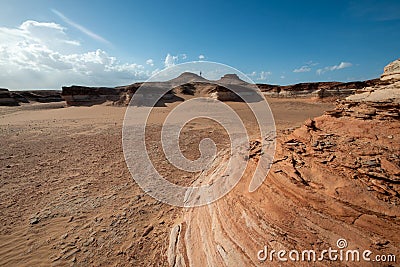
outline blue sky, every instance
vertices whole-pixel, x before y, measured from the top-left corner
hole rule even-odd
[[[63,85],[76,84],[114,86],[144,80],[166,66],[201,59],[227,64],[249,75],[256,83],[288,84],[312,81],[339,81],[362,80],[378,77],[386,64],[400,57],[400,1],[377,1],[373,0],[355,1],[154,1],[39,1],[3,0],[0,5],[0,86],[12,89],[33,88],[59,88]]]

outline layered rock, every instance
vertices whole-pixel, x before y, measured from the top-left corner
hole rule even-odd
[[[381,77],[381,80],[388,81],[386,80],[396,81],[400,81],[400,59],[397,59],[389,64],[384,68],[384,72]]]
[[[133,94],[140,85],[134,84],[130,86],[113,88],[103,87],[95,87],[75,86],[75,85],[68,87],[66,86],[62,87],[62,94],[63,99],[67,102],[67,104],[72,106],[89,105],[101,104],[107,101],[115,102],[116,103],[126,105],[128,104]]]
[[[373,79],[373,80],[350,82],[345,83],[339,82],[325,82],[305,83],[301,83],[293,85],[284,86],[272,85],[258,84],[258,86],[265,95],[271,97],[310,97],[325,98],[329,97],[338,98],[343,98],[353,94],[359,90],[363,88],[380,84],[385,82],[378,79]]]
[[[242,80],[235,74],[227,74],[215,81],[208,80],[196,74],[188,72],[185,72],[173,79],[163,82],[152,82],[146,83],[149,87],[156,86],[171,87],[174,93],[198,96],[208,96],[225,101],[237,101],[241,99],[227,88],[236,86],[249,88],[255,86]],[[373,79],[373,80],[350,82],[345,83],[339,82],[326,82],[302,83],[284,86],[264,84],[257,84],[257,87],[262,91],[264,95],[271,97],[312,97],[325,98],[330,97],[339,98],[343,98],[353,94],[367,87],[376,86],[388,83],[383,79]],[[111,101],[117,104],[127,104],[135,91],[143,84],[141,83],[136,83],[132,85],[112,88],[76,86],[63,87],[62,97],[71,105],[104,103],[106,101]]]
[[[144,84],[150,88],[164,87],[170,87],[171,91],[163,99],[180,101],[184,100],[177,95],[181,94],[186,95],[211,97],[223,101],[241,101],[243,100],[230,89],[233,89],[244,94],[251,94],[251,91],[257,86],[265,96],[272,97],[296,97],[339,98],[343,98],[353,94],[364,88],[374,86],[385,84],[387,81],[377,79],[371,80],[345,83],[337,82],[328,82],[302,83],[293,85],[283,86],[264,84],[253,85],[242,80],[235,74],[226,74],[221,79],[214,81],[208,80],[196,74],[188,72],[185,72],[175,78],[164,82],[148,82]],[[62,96],[69,105],[89,105],[100,104],[109,101],[117,105],[127,105],[135,92],[144,83],[136,83],[131,85],[112,88],[100,87],[93,87],[77,86],[63,87]]]
[[[15,99],[19,102],[21,103],[38,102],[42,103],[59,102],[63,101],[63,99],[61,96],[61,91],[59,90],[31,90],[27,91],[13,91],[12,94]]]
[[[6,89],[0,88],[0,106],[18,106],[19,104],[9,91],[10,90]]]
[[[231,193],[214,203],[204,207],[189,209],[184,212],[183,221],[173,228],[171,234],[169,258],[172,266],[251,266],[280,265],[275,255],[273,262],[260,262],[256,254],[266,246],[270,250],[314,250],[318,253],[328,248],[337,249],[336,241],[342,238],[347,240],[349,249],[370,250],[375,254],[399,254],[400,228],[398,221],[400,200],[399,198],[400,160],[399,148],[400,122],[366,121],[353,118],[334,118],[326,115],[307,123],[288,137],[280,139],[273,167],[263,186],[253,193],[248,192],[250,177],[248,172]],[[313,266],[343,266],[342,262],[337,262],[326,260],[313,262]],[[250,161],[249,172],[256,167],[256,158]],[[373,263],[363,262],[357,266],[373,266]],[[310,266],[307,261],[297,263],[301,266]]]
[[[61,91],[53,90],[40,90],[18,91],[10,91],[7,89],[0,89],[0,105],[11,106],[16,106],[22,103],[38,102],[42,103],[59,102],[64,100],[61,96]]]
[[[354,117],[360,119],[369,119],[389,120],[391,119],[396,120],[400,119],[400,80],[396,80],[392,66],[398,66],[399,60],[396,61],[386,66],[381,79],[382,83],[367,87],[362,90],[357,91],[356,94],[346,97],[344,100],[338,101],[336,109],[326,113],[336,117]],[[392,77],[389,80],[388,77]]]
[[[345,100],[339,101],[335,110],[315,119],[306,121],[304,125],[287,136],[283,136],[278,139],[275,157],[272,167],[262,186],[252,194],[248,190],[252,175],[257,163],[257,155],[250,154],[248,168],[241,181],[228,195],[209,205],[198,208],[186,209],[183,213],[183,219],[172,228],[168,252],[169,266],[264,266],[269,265],[328,266],[375,266],[374,255],[399,255],[400,251],[400,149],[399,88],[396,82],[390,85],[375,86],[370,91],[349,97]],[[330,260],[327,256],[320,258],[322,251],[330,249],[341,251],[358,250],[361,260]],[[311,256],[296,262],[289,260],[287,253],[292,250],[303,251],[316,251],[315,259]],[[361,256],[364,250],[372,250],[371,261],[364,261]],[[276,253],[285,249],[287,262],[279,262]],[[200,183],[207,183],[209,177],[200,176]],[[340,246],[339,239],[346,239],[346,246]],[[210,171],[215,179],[218,174],[216,169]],[[262,249],[261,256],[266,256],[264,263],[258,259]],[[220,165],[226,164],[223,157],[219,157]],[[268,257],[273,249],[275,253],[272,260]],[[387,262],[388,266],[395,262]]]

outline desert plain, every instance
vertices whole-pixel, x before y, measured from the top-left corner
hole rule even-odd
[[[307,249],[323,250],[335,246],[338,239],[346,239],[349,249],[371,250],[374,254],[400,255],[399,193],[400,189],[400,134],[398,82],[392,84],[367,88],[347,99],[321,99],[313,97],[266,97],[275,119],[277,138],[276,151],[272,167],[263,184],[253,193],[248,192],[249,175],[253,170],[260,151],[254,143],[245,175],[236,187],[224,197],[209,205],[196,208],[179,208],[161,202],[149,196],[135,183],[126,165],[122,148],[121,135],[126,106],[116,106],[109,102],[88,106],[70,106],[64,101],[48,103],[27,103],[12,107],[0,107],[0,266],[266,266],[270,264],[279,266],[279,262],[262,262],[257,257],[257,252],[267,246],[276,250]],[[153,108],[146,145],[152,160],[172,182],[188,186],[201,177],[195,173],[185,173],[168,165],[160,147],[159,131],[165,117],[180,101]],[[194,120],[184,127],[180,136],[181,151],[189,160],[199,157],[198,144],[203,137],[212,138],[221,150],[228,145],[226,135],[221,127],[206,120]],[[327,259],[320,262],[312,262],[313,266],[395,266],[396,262],[387,263],[367,262],[338,262]],[[244,103],[226,101],[247,121],[253,120]],[[387,96],[378,95],[384,90],[395,90]],[[310,262],[296,262],[300,266],[309,266]],[[176,94],[184,100],[189,96]]]

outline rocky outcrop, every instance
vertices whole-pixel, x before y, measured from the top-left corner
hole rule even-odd
[[[399,59],[385,67],[384,73],[381,78],[382,82],[372,86],[366,87],[352,95],[341,101],[338,101],[336,109],[326,113],[336,117],[352,117],[365,120],[377,119],[382,120],[389,120],[391,119],[396,120],[400,119],[400,81],[395,79],[393,75],[392,78],[388,79],[391,74],[395,73],[392,67],[399,63]]]
[[[16,106],[21,103],[25,103],[38,102],[42,103],[59,102],[64,100],[61,96],[61,91],[55,90],[40,90],[18,91],[10,91],[7,89],[0,89],[0,105],[12,106]]]
[[[112,88],[104,87],[91,87],[77,86],[63,87],[62,96],[64,98],[68,105],[75,106],[91,106],[108,102],[112,105],[120,105],[125,106],[129,104],[133,96],[137,90],[142,84],[140,82],[132,85]],[[167,92],[156,104],[156,106],[163,106],[167,103],[179,101],[183,101],[183,99],[177,96],[172,92]],[[132,105],[146,105],[152,103],[154,96],[150,93],[143,95],[136,95],[136,102]],[[147,85],[149,90],[155,89],[163,83],[147,83]]]
[[[343,98],[353,94],[359,90],[363,88],[380,84],[384,84],[385,82],[378,79],[373,79],[373,80],[350,82],[345,83],[339,82],[325,82],[305,83],[301,83],[293,85],[283,86],[262,84],[258,84],[258,86],[263,93],[267,96],[272,97],[299,97],[336,98]]]
[[[298,251],[315,250],[318,258],[322,251],[329,248],[338,249],[337,243],[338,239],[346,239],[348,245],[345,250],[370,250],[375,254],[400,254],[400,227],[398,220],[400,213],[400,153],[400,121],[372,120],[368,121],[350,117],[334,117],[326,115],[308,122],[288,136],[279,139],[274,164],[264,184],[255,192],[249,194],[250,173],[255,168],[257,157],[249,161],[249,169],[237,186],[225,197],[210,205],[198,208],[186,209],[183,214],[183,220],[174,228],[171,234],[169,259],[176,264],[170,266],[252,266],[279,265],[276,256],[263,262],[258,259],[258,252],[266,246],[269,252],[273,250]],[[313,262],[313,266],[343,266],[343,262],[325,260]],[[351,262],[351,266],[374,266],[372,262]],[[289,265],[309,266],[309,260],[295,262],[289,261]]]
[[[313,266],[375,266],[374,255],[399,255],[400,251],[400,152],[400,100],[398,83],[387,85],[372,86],[370,90],[337,102],[337,108],[323,116],[306,121],[302,126],[286,136],[278,137],[275,157],[271,169],[262,186],[254,192],[250,193],[248,188],[257,163],[257,155],[250,154],[247,171],[234,189],[228,194],[214,203],[203,207],[186,209],[183,213],[183,218],[171,231],[168,255],[170,266],[246,266],[287,265],[309,266],[311,260]],[[330,249],[336,250],[343,249],[344,254],[349,250],[358,250],[360,254],[367,250],[372,251],[371,261],[333,260],[321,256],[321,251]],[[293,250],[299,251],[301,257],[303,251],[315,251],[317,256],[296,261],[290,260],[288,253]],[[285,262],[279,262],[277,255],[278,251],[286,251]],[[208,177],[200,176],[199,183],[208,183]],[[218,169],[209,171],[215,178]],[[220,164],[226,164],[220,156]]]
[[[38,102],[42,103],[59,102],[63,101],[63,99],[61,96],[61,91],[59,90],[30,90],[28,91],[12,91],[13,96],[17,101],[21,103]]]
[[[0,88],[0,106],[17,106],[20,104],[16,100],[12,95],[8,89],[6,89]]]
[[[171,87],[171,91],[162,99],[172,101],[182,101],[183,99],[179,97],[179,94],[194,96],[198,96],[211,97],[223,101],[243,101],[240,97],[231,91],[232,88],[244,94],[251,94],[252,88],[258,87],[265,96],[272,97],[297,97],[336,98],[344,98],[368,87],[381,85],[389,83],[386,81],[377,79],[371,80],[344,83],[338,82],[328,82],[302,83],[293,85],[283,86],[264,84],[253,85],[242,80],[235,74],[226,74],[221,79],[214,81],[208,80],[194,73],[185,72],[171,80],[163,82],[149,82],[145,84],[149,87]],[[100,104],[109,101],[117,105],[127,105],[135,92],[143,83],[136,83],[132,85],[112,88],[100,87],[70,86],[62,88],[62,97],[66,100],[68,105],[89,105]]]
[[[127,105],[129,102],[133,94],[137,89],[140,85],[133,84],[129,86],[123,87],[110,88],[106,87],[95,87],[75,86],[75,85],[68,87],[66,86],[62,87],[62,98],[66,101],[68,105],[75,106],[81,106],[79,105],[87,106],[105,103],[106,101],[110,101],[118,104]]]
[[[381,80],[388,81],[386,80],[393,81],[400,81],[400,59],[397,59],[389,64],[384,68],[384,72],[381,77]]]

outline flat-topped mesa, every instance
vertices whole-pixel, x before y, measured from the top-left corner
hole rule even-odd
[[[180,84],[190,83],[197,82],[208,82],[208,80],[194,73],[190,72],[184,72],[177,77],[168,81],[169,83]]]
[[[381,80],[384,81],[391,81],[395,82],[396,81],[400,81],[400,59],[398,59],[385,66],[384,71],[384,72],[381,76]]]
[[[248,84],[248,83],[241,79],[239,77],[237,74],[225,74],[224,76],[220,78],[217,82],[219,83],[226,84]]]

